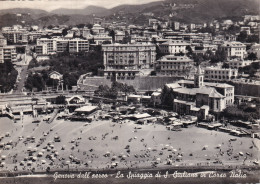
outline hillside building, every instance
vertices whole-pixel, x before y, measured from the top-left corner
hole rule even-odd
[[[157,59],[156,66],[156,71],[157,75],[180,76],[184,76],[188,75],[193,63],[193,60],[185,56],[165,55],[167,56],[164,56],[158,60]]]

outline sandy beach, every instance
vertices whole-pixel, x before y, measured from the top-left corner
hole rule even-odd
[[[180,129],[183,131],[168,131],[164,125],[157,124],[137,125],[134,121],[126,120],[117,123],[110,120],[94,120],[90,123],[70,121],[68,120],[55,120],[49,124],[44,121],[38,123],[32,123],[33,119],[31,115],[25,115],[23,119],[15,123],[7,118],[0,118],[0,135],[3,137],[0,143],[5,145],[1,149],[2,171],[8,170],[29,171],[33,169],[35,171],[45,171],[49,167],[50,170],[73,170],[127,168],[131,169],[140,168],[166,167],[179,166],[203,166],[236,165],[253,166],[255,160],[259,160],[259,151],[255,144],[253,144],[253,139],[248,137],[235,137],[226,133],[200,128],[194,126]],[[40,119],[44,119],[47,116],[39,115]]]

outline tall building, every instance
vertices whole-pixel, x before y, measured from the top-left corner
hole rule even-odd
[[[36,45],[35,48],[35,53],[38,55],[47,55],[48,51],[47,53],[47,44],[39,44],[41,45]]]
[[[41,39],[37,39],[37,46],[46,44],[47,46],[47,54],[50,54],[58,52],[63,52],[67,51],[71,53],[84,51],[88,52],[89,50],[89,44],[88,40],[77,38],[70,39],[58,38],[39,38]]]
[[[123,75],[134,76],[137,72],[138,74],[140,69],[148,69],[153,68],[153,64],[155,63],[156,55],[156,49],[155,45],[151,44],[110,44],[106,45],[102,45],[103,56],[104,60],[104,74],[109,76],[112,75]]]
[[[2,48],[1,46],[0,53],[0,63],[7,62],[5,61],[15,62],[17,61],[17,57],[16,48],[15,46],[3,46]]]
[[[189,58],[186,56],[179,56],[171,55],[167,55],[165,56],[164,56],[158,60],[157,59],[156,66],[156,71],[157,75],[167,75],[172,76],[170,75],[177,76],[184,76],[188,75],[193,63],[193,60]]]
[[[57,43],[56,39],[50,38],[39,38],[41,39],[37,39],[37,45],[47,44],[47,54],[55,53],[57,50]]]
[[[24,30],[6,30],[8,31],[3,31],[2,33],[5,38],[6,38],[8,42],[13,43],[28,43],[28,32]]]
[[[72,53],[84,51],[88,52],[89,50],[89,44],[88,40],[78,39],[74,38],[74,39],[69,40],[69,52]]]

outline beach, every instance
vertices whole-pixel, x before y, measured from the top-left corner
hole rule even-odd
[[[127,169],[171,167],[186,166],[225,166],[229,167],[234,166],[255,166],[254,161],[259,159],[259,151],[255,144],[253,144],[253,139],[249,137],[237,137],[221,132],[199,128],[195,126],[180,129],[183,131],[168,131],[164,125],[154,123],[143,125],[137,125],[134,121],[128,120],[123,120],[119,122],[113,122],[109,120],[94,119],[91,123],[71,121],[62,119],[60,120],[55,119],[51,124],[41,121],[47,116],[43,115],[39,115],[41,123],[32,123],[33,117],[29,115],[24,115],[24,117],[16,123],[7,118],[0,118],[0,127],[1,125],[0,135],[2,136],[1,143],[5,145],[1,148],[1,159],[2,166],[0,170],[43,172],[47,170],[52,171],[59,170],[68,171],[118,169]]]

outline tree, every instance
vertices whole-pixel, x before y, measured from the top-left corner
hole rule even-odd
[[[62,95],[58,96],[57,96],[55,100],[55,103],[58,104],[66,104],[66,97]]]
[[[247,32],[246,31],[242,31],[242,33],[241,31],[237,38],[237,41],[244,42],[246,42],[247,36]]]
[[[62,30],[62,35],[65,36],[68,34],[68,29],[66,28]]]
[[[111,30],[108,35],[112,37],[112,41],[115,42],[115,31],[113,30]]]
[[[256,60],[257,59],[257,55],[254,53],[250,53],[248,56],[248,60]]]
[[[229,65],[226,61],[224,64],[223,62],[222,68],[229,68]]]
[[[169,107],[173,107],[173,102],[174,98],[172,89],[168,89],[165,85],[164,87],[161,94],[161,99],[162,105],[168,106]]]

